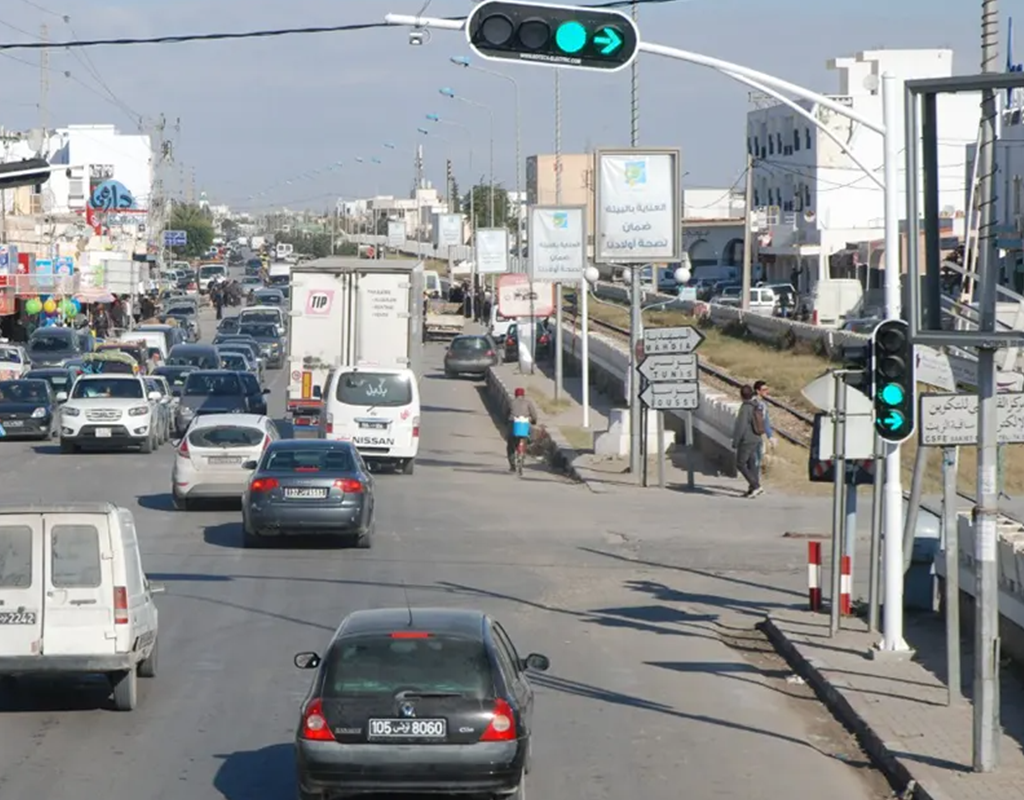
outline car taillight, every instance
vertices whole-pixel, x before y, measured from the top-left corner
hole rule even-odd
[[[509,741],[517,738],[513,711],[508,703],[502,699],[497,699],[493,710],[492,719],[482,735],[479,741]]]
[[[266,435],[263,441],[262,445],[262,449],[264,450],[270,445],[271,441],[269,435]]]
[[[333,414],[328,413],[325,418],[325,434],[333,434]]]
[[[315,466],[302,466],[298,467],[294,467],[294,471],[300,473],[314,473],[319,472],[319,467]]]
[[[494,357],[495,355],[494,351],[492,350],[488,350],[485,352],[485,356],[490,357]]]
[[[128,624],[128,600],[126,587],[116,586],[114,589],[114,618],[115,624]]]
[[[549,341],[549,337],[546,335],[542,335],[539,339],[539,343],[543,345],[546,345]]]
[[[189,453],[190,453],[187,439],[183,438],[181,442],[177,451],[178,455],[185,457],[189,457]]]
[[[317,741],[335,741],[334,737],[323,714],[321,699],[314,699],[308,704],[303,716],[303,727],[300,735],[302,739]]]
[[[429,632],[415,631],[410,631],[398,631],[390,633],[390,637],[394,639],[425,639],[429,638],[433,635]]]
[[[352,494],[363,493],[364,489],[362,482],[354,479],[339,479],[334,481],[333,486],[346,494]]]
[[[414,417],[412,422],[413,426],[412,435],[414,438],[418,438],[420,434],[420,420],[418,416]]]
[[[279,482],[275,478],[259,478],[252,481],[250,485],[250,492],[257,493],[268,492],[279,487]]]

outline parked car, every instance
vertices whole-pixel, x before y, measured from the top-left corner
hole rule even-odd
[[[554,351],[552,331],[546,322],[538,320],[535,324],[535,347],[536,357],[538,361],[550,359]],[[517,361],[519,357],[519,323],[518,321],[509,326],[504,343],[504,362]]]

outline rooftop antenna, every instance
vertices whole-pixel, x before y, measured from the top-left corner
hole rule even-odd
[[[405,580],[403,577],[401,583],[404,598],[408,615],[408,620],[407,624],[409,628],[414,627],[414,623],[413,614]]]

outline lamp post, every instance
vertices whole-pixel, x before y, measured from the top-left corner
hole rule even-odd
[[[446,162],[449,162],[451,157],[451,143],[449,139],[432,133],[429,129],[422,127],[418,127],[416,132],[425,137],[432,137],[443,143],[445,147],[445,156]],[[446,172],[445,183],[446,181],[445,192],[445,196],[450,206],[452,199],[452,186],[449,177]]]
[[[493,228],[495,224],[494,211],[494,122],[493,111],[490,107],[468,99],[456,94],[452,88],[444,87],[439,90],[440,94],[449,98],[457,100],[471,106],[482,109],[488,113],[489,119],[489,227]]]
[[[505,80],[512,84],[515,98],[516,134],[515,156],[516,162],[515,180],[516,184],[517,221],[516,254],[517,261],[522,258],[522,252],[525,228],[525,206],[522,200],[521,193],[522,182],[521,178],[522,168],[521,145],[522,126],[519,83],[512,77],[500,72],[473,65],[468,57],[462,56],[455,56],[450,59],[453,64],[487,75],[497,77]]]

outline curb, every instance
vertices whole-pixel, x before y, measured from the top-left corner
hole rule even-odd
[[[589,485],[574,464],[578,454],[569,444],[557,426],[545,427],[550,442],[546,454],[548,462],[556,469],[563,473],[573,481]],[[486,375],[486,384],[488,392],[492,397],[499,415],[499,420],[505,420],[513,395],[499,375],[495,372],[493,368],[489,368]]]
[[[805,657],[798,647],[779,627],[770,614],[758,627],[766,634],[771,643],[800,677],[804,679],[837,720],[853,733],[873,761],[904,800],[952,800],[945,792],[931,785],[930,781],[914,774],[916,763],[897,755],[893,748],[903,748],[900,742],[885,742],[847,700],[844,690],[850,687],[844,681],[830,680],[824,673],[830,668],[826,662]]]

